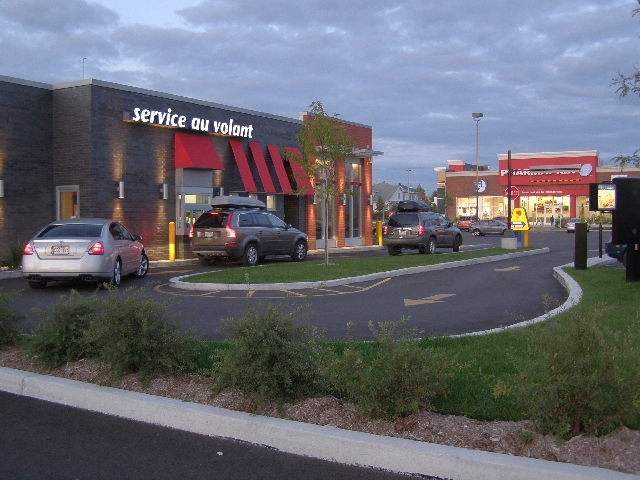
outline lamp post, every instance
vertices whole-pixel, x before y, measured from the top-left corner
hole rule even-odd
[[[408,185],[407,196],[407,200],[410,200],[410,175],[411,169],[406,169],[406,170],[408,173]]]
[[[477,220],[480,220],[479,209],[479,183],[478,172],[479,168],[478,163],[479,141],[479,122],[483,115],[482,113],[472,113],[472,117],[476,123],[476,182],[475,186],[476,194],[476,214]]]

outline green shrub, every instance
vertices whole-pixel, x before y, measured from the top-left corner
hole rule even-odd
[[[101,315],[94,317],[85,334],[85,340],[96,347],[95,356],[109,366],[112,373],[116,378],[125,373],[140,373],[143,381],[158,375],[191,370],[192,366],[188,352],[193,350],[193,345],[198,340],[188,333],[180,332],[178,322],[170,320],[165,317],[167,305],[145,297],[146,292],[142,289],[134,293],[127,292],[123,295],[116,291],[110,291],[107,299],[103,301]]]
[[[49,316],[37,325],[29,342],[28,347],[38,363],[49,368],[57,367],[67,362],[91,356],[95,351],[95,345],[87,341],[85,335],[92,321],[102,314],[104,302],[95,296],[87,297],[80,296],[77,291],[72,291],[68,297],[62,296],[60,300],[51,306]]]
[[[227,333],[229,348],[219,352],[220,362],[214,366],[212,371],[214,390],[218,391],[226,387],[234,387],[252,395],[258,404],[270,400],[280,401],[314,395],[324,391],[326,385],[321,374],[321,355],[318,343],[319,335],[316,329],[296,321],[304,306],[285,314],[281,313],[280,306],[270,304],[264,309],[257,310],[248,303],[247,314],[238,320],[230,319],[224,320],[221,329]]]
[[[22,242],[16,242],[11,244],[8,251],[0,261],[0,266],[9,268],[14,269],[20,267],[22,259],[23,250],[23,246]]]
[[[20,333],[18,326],[22,318],[11,306],[13,299],[9,294],[0,291],[0,345],[10,344],[18,340]]]
[[[495,393],[514,395],[525,408],[538,431],[545,434],[551,433],[566,439],[582,433],[605,434],[622,425],[637,423],[640,418],[640,354],[632,339],[632,332],[640,326],[638,318],[627,332],[615,332],[606,326],[607,307],[598,304],[591,312],[578,307],[562,318],[522,332],[527,340],[528,350],[517,356],[511,356],[518,373],[507,380],[496,385]]]
[[[339,389],[345,392],[347,397],[357,402],[360,411],[379,418],[391,419],[416,413],[424,409],[431,409],[434,397],[444,392],[446,381],[456,366],[455,359],[448,359],[436,348],[425,348],[412,338],[398,335],[395,330],[404,323],[400,322],[381,322],[377,331],[370,321],[369,326],[376,338],[375,350],[369,352],[350,346],[345,349],[342,358],[338,359],[334,382]]]

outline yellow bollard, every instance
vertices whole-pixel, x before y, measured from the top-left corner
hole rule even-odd
[[[382,222],[380,221],[376,221],[376,239],[379,246],[382,246]]]
[[[526,229],[523,233],[523,247],[525,247],[525,248],[529,246],[529,231],[527,230]]]
[[[168,242],[169,250],[169,261],[175,261],[175,249],[176,235],[176,231],[175,222],[169,222],[169,244]]]

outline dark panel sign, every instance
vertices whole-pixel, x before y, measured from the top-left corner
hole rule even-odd
[[[635,244],[640,243],[640,178],[635,178],[627,177],[625,178],[617,178],[612,181],[615,186],[615,209],[613,213],[613,222],[612,239],[614,244]]]

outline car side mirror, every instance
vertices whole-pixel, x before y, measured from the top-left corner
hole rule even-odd
[[[292,225],[288,223],[287,225],[286,223],[286,228],[287,230],[292,228]]]
[[[134,241],[141,241],[142,239],[143,238],[139,235],[134,235],[133,238]]]

